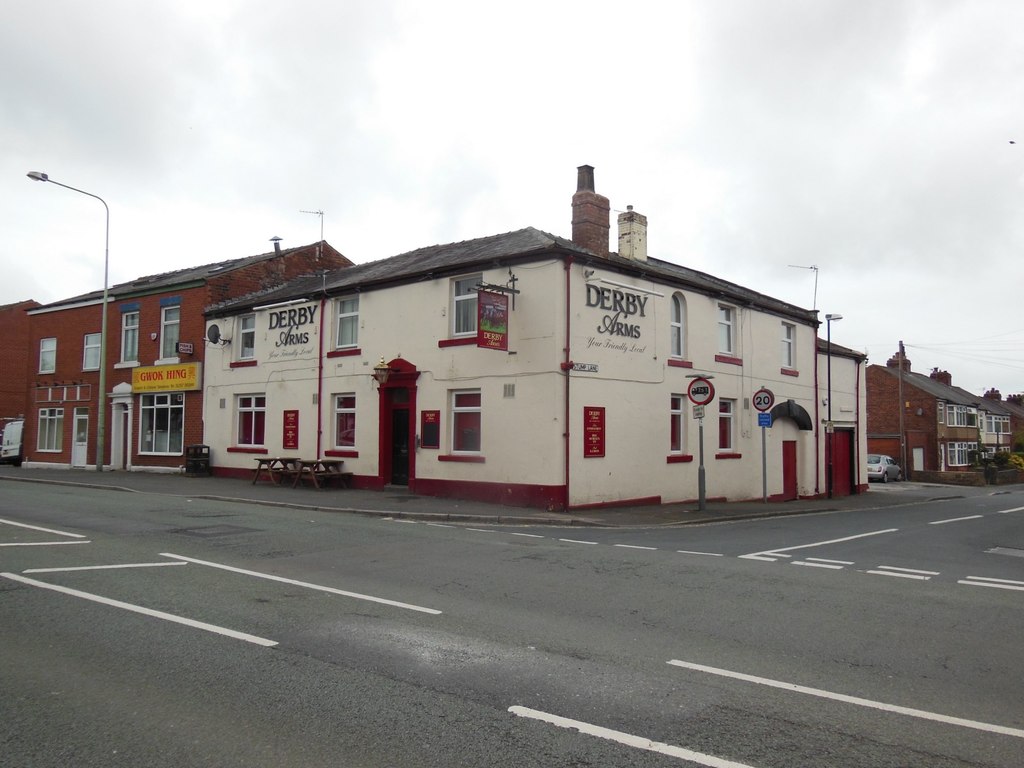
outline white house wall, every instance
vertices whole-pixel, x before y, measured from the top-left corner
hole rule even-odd
[[[699,461],[698,428],[690,402],[685,402],[683,458],[670,461],[670,395],[685,395],[692,375],[712,375],[716,394],[703,422],[707,497],[737,499],[760,498],[762,491],[761,428],[749,398],[762,387],[772,390],[777,404],[791,399],[816,420],[816,334],[814,326],[724,300],[575,263],[570,269],[568,345],[566,338],[566,270],[560,259],[513,265],[519,291],[509,318],[509,351],[438,345],[451,337],[452,281],[447,277],[359,293],[358,355],[325,356],[335,350],[336,297],[293,305],[316,311],[317,322],[308,324],[309,343],[279,347],[281,330],[269,328],[273,308],[256,311],[256,365],[237,367],[238,318],[211,319],[232,334],[232,344],[208,345],[206,363],[206,438],[216,467],[252,470],[254,453],[231,451],[237,429],[235,400],[238,395],[266,393],[266,453],[315,457],[319,419],[321,455],[333,447],[333,394],[352,392],[356,397],[356,446],[345,458],[345,470],[362,477],[378,477],[378,388],[371,375],[379,359],[403,359],[417,368],[415,431],[422,411],[440,411],[440,449],[416,448],[415,479],[463,483],[562,486],[566,478],[566,434],[568,425],[568,505],[581,506],[654,498],[667,502],[696,499]],[[766,430],[768,495],[782,493],[782,441],[796,441],[798,494],[810,495],[821,491],[822,463],[814,430],[802,430],[785,418]],[[438,460],[450,452],[450,391],[479,388],[482,398],[482,458],[480,463]],[[857,370],[853,362],[833,360],[833,417],[857,419]],[[605,456],[584,458],[584,410],[587,406],[605,408]],[[643,311],[608,321],[615,312],[595,304],[595,286],[645,297]],[[685,297],[685,353],[670,365],[670,303],[673,292]],[[735,400],[734,448],[723,459],[718,450],[718,405],[722,397]],[[718,346],[718,306],[722,302],[735,309],[735,349],[724,361]],[[283,446],[283,411],[299,410],[299,448],[286,451]],[[795,361],[785,373],[781,364],[781,323],[795,325]],[[484,283],[505,284],[508,266],[482,271]],[[563,372],[567,349],[573,363],[590,365],[590,370]],[[324,355],[321,401],[316,405],[321,344]],[[567,375],[569,424],[565,424]]]

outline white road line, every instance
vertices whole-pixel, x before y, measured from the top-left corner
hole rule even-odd
[[[277,642],[249,634],[151,609],[89,593],[39,581],[10,573],[0,573],[2,577],[32,586],[49,590],[152,617],[241,640],[265,647],[275,647]]]
[[[1008,514],[1010,513],[1024,511],[1024,506],[1005,510],[998,511],[997,514]]]
[[[156,567],[177,566],[183,566],[188,564],[184,562],[158,562],[154,563],[144,563],[124,564],[70,567],[54,568],[40,568],[23,570],[22,573],[47,573],[77,571],[100,570]]]
[[[20,542],[0,543],[0,547],[38,546],[55,546],[64,545],[87,544],[91,544],[91,540],[79,540],[75,541],[61,541],[39,542]]]
[[[464,530],[476,532],[493,533],[499,533],[499,531],[491,529],[482,529],[466,527]]]
[[[393,522],[405,524],[419,524],[419,521],[414,520],[398,519],[390,518]]]
[[[752,768],[749,765],[697,752],[630,734],[516,705],[508,708],[509,712],[521,717],[542,721],[562,728],[578,731],[583,734],[616,742],[630,747],[678,758],[712,768]]]
[[[85,535],[76,534],[22,523],[0,518],[0,524],[4,524],[38,531],[73,538],[85,539]]]
[[[442,611],[387,599],[291,579],[274,575],[258,572],[170,553],[159,553],[162,556],[232,572],[242,574],[330,593],[430,614],[439,615]]]
[[[984,587],[995,588],[1017,591],[1024,591],[1024,582],[999,579],[992,579],[981,577],[968,577],[963,580],[958,580],[958,584]]]
[[[454,526],[449,524],[431,523],[429,522],[424,524],[431,527],[454,528],[457,526]]]
[[[844,561],[819,558],[809,557],[805,560],[814,562],[834,564],[849,566],[854,565],[854,561]]]
[[[940,572],[928,571],[927,570],[913,569],[898,567],[881,565],[876,568],[881,570],[923,575],[928,576],[935,576],[940,575]]]
[[[892,528],[877,531],[802,545],[757,552],[746,555],[739,555],[740,558],[760,560],[767,559],[763,556],[771,557],[788,556],[781,553],[797,550],[821,546],[838,543],[879,535],[896,532],[900,529]]]
[[[884,570],[872,570],[874,569],[865,571],[865,573],[875,575],[883,575],[892,577],[916,580],[930,580],[931,577],[927,576],[914,574],[897,572]]]
[[[704,556],[719,557],[723,557],[724,555],[720,553],[716,553],[697,551],[677,550],[678,553],[695,555]]]
[[[936,722],[980,730],[1024,739],[1024,730],[925,711],[808,687],[678,660],[670,660],[668,664],[710,674],[739,680],[832,700]]]
[[[576,540],[564,538],[560,538],[559,541],[569,543],[582,544],[591,545],[595,545],[598,543],[594,541],[588,541]]]
[[[928,525],[938,525],[969,520],[979,519],[983,517],[983,515],[973,515],[929,522]]]
[[[546,538],[542,535],[525,533],[511,533],[510,535],[514,536],[534,538]]]
[[[623,548],[627,548],[631,549],[653,551],[657,551],[656,547],[643,546],[622,544],[616,544],[612,546]]]
[[[841,570],[846,566],[836,564],[816,562],[798,561],[792,561],[791,565],[826,569]]]

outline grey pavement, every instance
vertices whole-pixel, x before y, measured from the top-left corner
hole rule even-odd
[[[885,507],[930,500],[958,498],[973,494],[1023,492],[1024,485],[977,488],[906,482],[870,486],[868,491],[854,496],[766,503],[758,500],[722,502],[715,499],[710,491],[703,511],[697,501],[657,505],[607,507],[559,512],[413,494],[403,487],[387,487],[381,491],[336,488],[290,487],[264,481],[254,484],[248,479],[203,476],[192,477],[177,473],[134,472],[18,467],[0,465],[0,494],[4,482],[46,483],[85,487],[114,489],[126,492],[159,494],[291,508],[454,523],[487,523],[492,524],[627,527],[698,524],[763,517]]]

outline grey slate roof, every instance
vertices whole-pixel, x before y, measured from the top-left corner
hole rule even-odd
[[[913,372],[904,372],[903,377],[905,385],[909,384],[940,400],[957,405],[968,405],[982,408],[997,413],[997,407],[989,408],[989,403],[996,407],[1001,404],[997,401],[989,400],[958,387],[947,385],[926,375]],[[895,367],[883,366],[879,365],[878,368],[895,379],[899,379],[899,369]]]
[[[429,246],[384,259],[328,272],[322,276],[300,278],[274,289],[217,304],[207,309],[208,316],[224,316],[248,310],[256,306],[326,294],[330,296],[357,290],[367,290],[455,274],[469,269],[570,254],[577,262],[704,293],[814,324],[818,323],[816,312],[798,307],[695,270],[652,258],[642,263],[615,255],[598,256],[571,241],[530,227],[515,231],[454,243]]]
[[[139,277],[129,281],[108,287],[108,299],[112,300],[136,294],[151,293],[164,289],[205,280],[210,277],[230,272],[257,263],[306,249],[317,244],[313,243],[286,249],[282,248],[280,252],[274,251],[171,271],[157,274]],[[103,290],[97,290],[43,305],[40,309],[48,309],[94,301],[102,301]]]

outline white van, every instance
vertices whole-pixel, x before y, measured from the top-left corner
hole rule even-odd
[[[2,445],[0,448],[0,464],[5,464],[9,463],[17,466],[21,466],[23,458],[23,453],[22,438],[24,422],[23,420],[10,421],[3,430]]]

